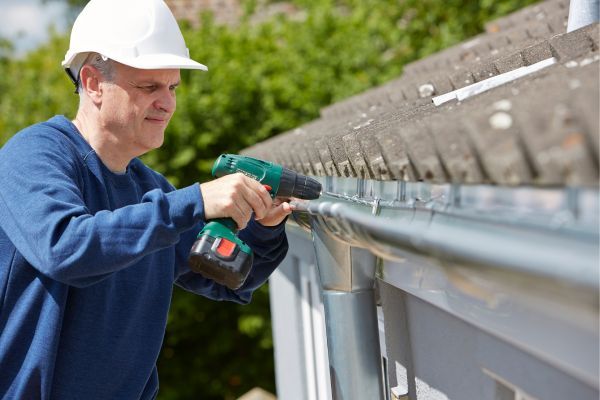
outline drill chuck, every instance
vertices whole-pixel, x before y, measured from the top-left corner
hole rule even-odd
[[[296,173],[284,167],[282,171],[279,188],[277,195],[281,197],[297,197],[295,198],[310,200],[319,198],[322,188],[320,183],[315,179],[302,175]]]

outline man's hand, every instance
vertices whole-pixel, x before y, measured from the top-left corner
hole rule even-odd
[[[257,221],[264,226],[275,226],[281,223],[287,215],[288,215],[294,210],[293,206],[288,203],[289,199],[285,199],[285,202],[284,199],[276,198],[273,202],[271,209],[268,211],[266,216],[262,219],[256,218]]]
[[[205,219],[226,218],[232,218],[237,224],[239,229],[245,228],[254,211],[256,219],[266,218],[267,223],[273,223],[279,219],[280,223],[286,215],[282,205],[272,208],[273,201],[264,186],[257,181],[239,173],[224,176],[215,180],[200,184],[201,193],[203,198]]]

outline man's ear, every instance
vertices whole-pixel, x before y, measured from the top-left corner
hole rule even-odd
[[[92,66],[88,64],[83,66],[80,71],[80,78],[82,89],[92,101],[96,104],[100,104],[102,99],[102,88],[100,84],[102,78],[100,73],[97,69]]]

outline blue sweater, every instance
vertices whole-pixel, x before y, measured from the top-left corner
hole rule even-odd
[[[203,203],[198,183],[177,191],[159,174],[146,167],[139,159],[134,159],[122,175],[110,172],[70,121],[60,115],[46,122],[32,126],[15,135],[0,151],[0,397],[14,399],[154,399],[158,390],[156,362],[162,343],[174,283],[190,291],[214,299],[248,303],[254,289],[264,283],[285,255],[287,246],[283,224],[270,229],[252,221],[240,235],[255,251],[255,262],[250,276],[242,289],[232,291],[192,272],[187,265],[188,253],[203,223]]]

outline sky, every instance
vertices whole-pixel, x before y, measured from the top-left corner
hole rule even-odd
[[[67,20],[66,5],[64,1],[51,1],[44,3],[40,0],[0,0],[0,37],[7,38],[16,46],[17,55],[21,55],[27,51],[32,49],[38,46],[47,40],[48,36],[48,29],[52,24],[60,32],[66,31],[70,26]]]

